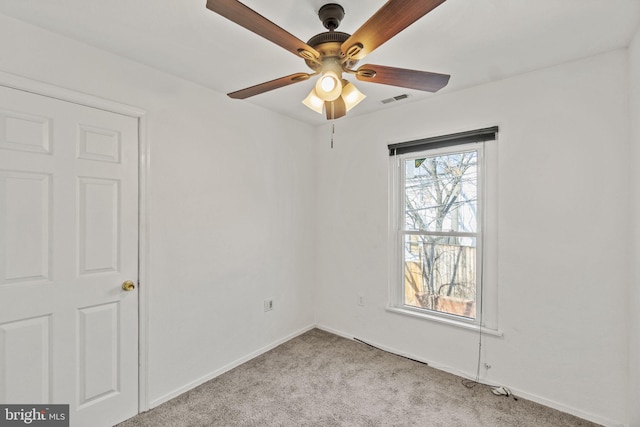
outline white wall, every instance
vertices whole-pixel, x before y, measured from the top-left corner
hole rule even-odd
[[[149,300],[149,401],[156,404],[234,362],[312,325],[314,320],[309,307],[314,265],[313,223],[313,144],[311,127],[255,107],[141,65],[0,15],[0,70],[139,107],[147,111],[147,136],[151,151],[149,190],[150,249],[148,286]],[[262,305],[265,298],[275,298],[275,310],[265,315]]]
[[[524,396],[600,422],[625,423],[628,364],[626,314],[630,258],[627,250],[630,219],[628,154],[629,124],[628,116],[627,51],[617,51],[586,59],[406,105],[336,123],[335,149],[329,147],[330,126],[317,129],[318,248],[316,305],[317,322],[325,328],[372,342],[455,372],[476,376],[478,333],[384,311],[388,301],[388,157],[387,144],[496,125],[500,126],[498,146],[498,315],[503,337],[485,336],[482,359],[493,367],[482,375],[487,382],[506,385]],[[365,294],[366,306],[357,306],[357,293]]]
[[[636,426],[640,425],[640,378],[640,261],[640,214],[640,160],[640,30],[638,30],[629,50],[630,115],[631,121],[631,147],[632,155],[630,156],[633,188],[632,196],[633,204],[632,213],[634,233],[631,233],[632,239],[632,260],[631,264],[632,270],[632,279],[630,284],[629,303],[629,321],[630,369],[629,382],[630,386],[629,397],[629,426]]]

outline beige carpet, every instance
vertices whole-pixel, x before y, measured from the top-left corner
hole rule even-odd
[[[314,329],[148,412],[139,415],[123,423],[118,427],[199,426],[437,426],[456,427],[471,426],[548,427],[571,426],[595,426],[597,425],[523,399],[493,395],[489,387],[479,385],[473,388],[464,387],[461,378],[404,358],[320,330]]]

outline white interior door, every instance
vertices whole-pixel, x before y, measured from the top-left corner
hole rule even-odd
[[[71,426],[110,426],[138,413],[138,290],[126,291],[122,288],[123,281],[132,280],[137,286],[138,268],[138,124],[135,118],[0,86],[0,402],[24,404],[53,403],[70,404]]]

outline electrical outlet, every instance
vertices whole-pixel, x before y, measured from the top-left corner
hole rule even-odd
[[[364,306],[365,304],[365,299],[364,295],[360,294],[358,294],[358,305],[360,306]]]
[[[265,312],[273,310],[273,299],[268,299],[264,300],[264,310]]]

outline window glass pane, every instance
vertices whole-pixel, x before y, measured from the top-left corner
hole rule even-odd
[[[405,230],[477,232],[477,150],[422,158],[413,158],[405,160],[404,165],[405,176],[404,189],[404,224]]]
[[[476,314],[476,239],[471,237],[438,236],[420,235],[405,235],[404,246],[404,305],[427,309],[474,319]]]

